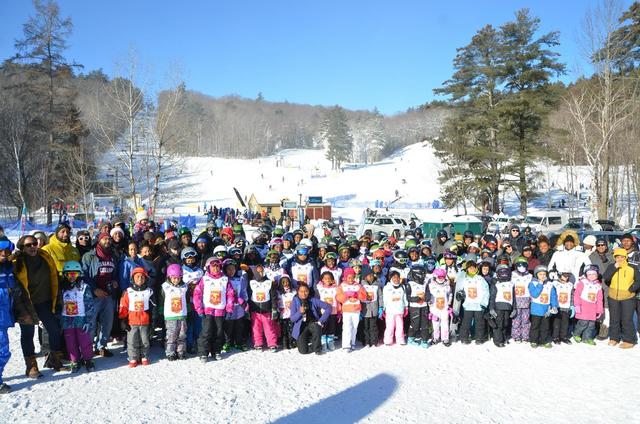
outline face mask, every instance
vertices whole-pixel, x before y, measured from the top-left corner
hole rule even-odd
[[[527,266],[523,264],[520,264],[515,268],[519,271],[517,272],[523,273],[527,271]]]
[[[477,269],[473,271],[467,271],[467,274],[472,277],[476,275],[477,275],[478,272]]]

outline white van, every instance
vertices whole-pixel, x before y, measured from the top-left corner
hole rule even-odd
[[[524,219],[520,225],[522,227],[528,226],[537,233],[547,234],[548,233],[560,231],[569,221],[569,215],[566,211],[558,210],[540,210],[536,211],[533,211]]]

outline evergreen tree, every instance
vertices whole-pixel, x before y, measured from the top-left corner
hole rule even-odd
[[[336,106],[328,110],[322,125],[321,133],[319,138],[326,149],[326,156],[332,163],[332,169],[339,169],[342,162],[348,161],[352,153],[353,143],[353,139],[347,121],[347,117],[344,109],[339,106]]]

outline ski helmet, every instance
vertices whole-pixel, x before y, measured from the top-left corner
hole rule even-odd
[[[394,252],[393,256],[396,261],[401,264],[406,264],[408,260],[408,255],[406,251],[402,250],[396,250],[398,251]]]
[[[506,265],[502,264],[497,266],[496,275],[499,281],[509,281],[511,278],[511,269]]]
[[[167,278],[177,277],[178,278],[182,278],[183,274],[182,267],[178,264],[172,264],[167,267],[166,274]]]

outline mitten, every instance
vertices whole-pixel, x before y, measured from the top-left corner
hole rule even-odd
[[[517,316],[517,310],[515,309],[514,308],[510,314],[510,318],[513,319]]]
[[[489,312],[489,314],[493,319],[497,318],[497,311],[496,313],[495,309],[491,309]]]
[[[120,325],[122,330],[123,331],[127,332],[131,330],[131,328],[129,324],[128,325],[128,320],[122,320]]]
[[[378,310],[378,318],[381,319],[383,318],[384,312],[383,308],[381,307],[379,307]]]
[[[576,312],[574,306],[571,306],[570,317],[570,318],[574,318]]]
[[[465,298],[466,300],[466,295],[464,291],[458,291],[456,294],[456,300],[458,300],[460,302],[464,302]]]
[[[279,314],[277,310],[273,310],[271,313],[271,319],[273,320],[277,320],[279,318]]]

